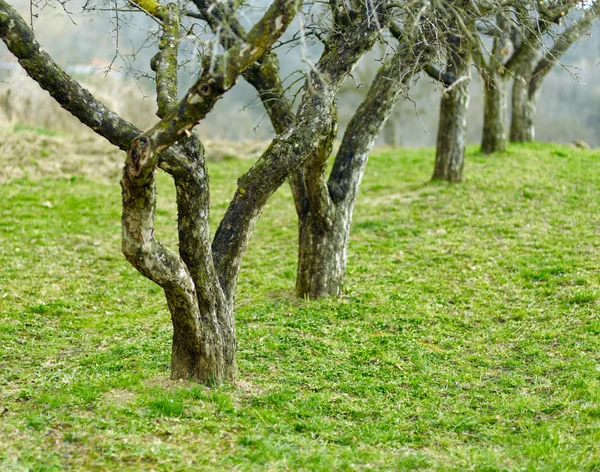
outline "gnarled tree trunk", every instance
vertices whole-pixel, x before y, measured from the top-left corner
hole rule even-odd
[[[460,182],[463,176],[464,158],[466,143],[466,118],[469,101],[469,80],[465,80],[470,63],[470,54],[469,50],[461,46],[459,39],[449,43],[453,46],[446,71],[460,81],[451,85],[449,89],[444,91],[441,98],[439,121],[437,136],[436,158],[433,179],[438,180],[445,180],[453,182]]]
[[[378,72],[364,100],[348,125],[335,159],[329,179],[325,181],[325,159],[314,157],[304,165],[304,182],[307,192],[306,202],[299,213],[299,256],[296,288],[297,296],[311,298],[340,294],[345,276],[347,249],[354,206],[358,191],[371,150],[394,106],[407,84],[412,78],[417,67],[417,52],[401,47],[394,56],[385,62]]]
[[[123,173],[122,184],[123,204],[122,225],[123,229],[122,250],[128,261],[140,272],[163,288],[172,320],[173,330],[171,376],[176,379],[188,379],[208,383],[218,383],[236,378],[236,343],[232,303],[226,299],[216,276],[210,251],[208,218],[209,206],[207,181],[202,147],[191,143],[184,147],[190,158],[188,166],[177,169],[171,168],[175,182],[177,194],[179,239],[180,243],[179,255],[171,251],[154,238],[154,219],[156,200],[154,169],[148,169],[144,164],[143,150],[129,152]]]
[[[4,0],[0,0],[0,36],[30,76],[68,111],[110,142],[128,152],[122,179],[122,251],[129,262],[141,273],[163,288],[173,322],[172,377],[199,381],[211,384],[233,379],[236,373],[236,341],[233,311],[233,304],[241,261],[256,222],[269,198],[291,173],[300,167],[307,158],[327,146],[334,121],[332,115],[335,95],[358,61],[372,46],[378,36],[381,17],[374,21],[371,15],[381,13],[382,2],[375,2],[372,9],[359,9],[350,17],[335,10],[336,24],[326,41],[329,46],[308,76],[297,115],[289,126],[273,142],[251,169],[238,180],[238,187],[211,244],[209,223],[209,189],[202,145],[190,130],[209,113],[216,101],[235,84],[235,79],[263,55],[286,29],[300,3],[293,0],[274,0],[265,14],[248,33],[244,32],[228,37],[227,52],[213,57],[214,67],[205,67],[201,75],[180,103],[176,102],[177,25],[179,20],[176,7],[152,3],[151,14],[160,19],[164,31],[158,54],[153,61],[157,77],[160,121],[145,134],[109,110],[55,64],[35,40],[33,33],[23,20]],[[171,251],[154,237],[154,220],[156,200],[155,175],[158,166],[173,177],[177,193],[179,253]],[[206,13],[220,15],[223,5],[209,2]]]

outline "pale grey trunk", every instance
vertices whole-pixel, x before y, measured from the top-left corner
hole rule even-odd
[[[508,137],[508,82],[505,76],[497,72],[491,74],[485,79],[484,96],[484,117],[483,132],[481,150],[484,153],[491,153],[499,151],[505,151]]]
[[[510,136],[510,142],[531,142],[535,140],[535,131],[534,122],[537,105],[537,100],[535,96],[530,98],[529,93],[529,81],[515,79],[513,87],[512,102],[512,110]]]
[[[466,119],[469,100],[469,81],[459,79],[468,73],[470,58],[468,50],[459,50],[453,52],[448,64],[447,71],[459,80],[443,93],[441,99],[438,131],[437,136],[436,160],[433,179],[445,180],[453,182],[458,182],[462,180],[466,142]]]

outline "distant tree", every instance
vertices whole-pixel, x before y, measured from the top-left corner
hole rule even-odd
[[[336,131],[333,127],[329,139],[323,142],[323,146],[310,156],[290,180],[299,222],[299,248],[296,290],[298,296],[312,298],[340,293],[345,276],[347,260],[347,250],[353,211],[358,191],[370,153],[375,142],[399,97],[408,91],[410,85],[424,68],[431,76],[449,85],[451,74],[440,72],[433,64],[437,57],[446,54],[446,36],[464,34],[460,29],[458,17],[467,10],[448,9],[445,1],[431,4],[418,2],[405,4],[390,11],[391,21],[387,26],[398,43],[389,43],[395,52],[385,58],[363,100],[348,125],[334,159],[330,175],[326,176],[326,169]],[[253,66],[245,76],[258,91],[276,132],[282,132],[286,124],[293,119],[292,106],[286,98],[275,65],[276,57],[272,54],[263,60],[263,67]],[[325,50],[330,46],[325,42]]]
[[[430,75],[439,75],[443,84],[449,87],[443,91],[440,104],[438,127],[436,145],[436,159],[433,176],[433,180],[445,180],[453,182],[460,182],[463,176],[464,158],[466,143],[466,117],[469,100],[469,95],[471,50],[474,46],[472,36],[474,32],[474,18],[462,20],[463,30],[456,26],[458,22],[454,19],[455,31],[447,33],[447,46],[446,50],[447,60],[445,73],[430,71]]]
[[[449,88],[444,91],[441,98],[436,147],[436,159],[433,176],[433,180],[445,180],[453,182],[460,182],[463,177],[464,158],[466,145],[466,117],[469,100],[469,92],[470,76],[469,72],[471,47],[469,39],[458,36],[449,37],[448,57],[446,69],[446,74],[450,77],[445,81]]]
[[[486,57],[485,51],[486,47],[483,41],[473,52],[475,61],[481,74],[484,85],[484,119],[481,152],[490,153],[504,150],[509,138],[509,86],[512,79],[519,76],[526,71],[544,46],[544,40],[554,25],[559,24],[564,16],[577,4],[583,4],[585,0],[552,0],[547,2],[535,2],[531,1],[508,3],[506,8],[495,17],[495,21],[485,21],[477,24],[481,33],[493,38],[492,50]]]
[[[152,0],[133,0],[140,8],[159,22],[162,31],[157,54],[151,63],[156,75],[159,123],[144,133],[109,110],[56,65],[36,41],[32,29],[5,0],[0,0],[0,36],[28,74],[62,106],[97,133],[127,152],[122,180],[123,208],[122,250],[128,261],[141,273],[164,289],[174,328],[171,367],[171,377],[210,383],[233,379],[236,374],[236,337],[233,310],[233,303],[241,261],[257,219],[268,199],[293,171],[299,168],[308,157],[316,155],[329,145],[335,123],[333,110],[335,94],[361,57],[373,46],[384,24],[387,4],[384,0],[352,1],[332,0],[329,5],[333,23],[326,33],[326,47],[318,62],[309,70],[298,110],[251,169],[238,179],[238,188],[211,242],[209,224],[209,180],[202,143],[192,130],[211,110],[215,102],[235,84],[237,78],[256,63],[267,64],[271,46],[282,35],[300,7],[301,1],[274,0],[260,20],[245,34],[230,33],[224,53],[214,46],[202,60],[202,69],[198,79],[181,100],[177,102],[177,58],[182,14],[175,4],[162,5]],[[156,200],[155,177],[157,166],[173,177],[177,193],[179,253],[173,252],[154,237],[154,220]],[[222,3],[213,0],[198,6],[208,20],[217,18],[222,25],[234,23],[218,17]]]
[[[536,55],[532,54],[531,60],[525,62],[515,77],[512,92],[512,110],[510,132],[510,141],[517,142],[529,142],[534,140],[535,136],[534,120],[541,91],[544,80],[552,69],[560,60],[564,53],[590,29],[600,16],[600,1],[596,0],[592,3],[586,3],[579,10],[583,10],[582,14],[555,37],[551,46],[545,45],[537,50]]]

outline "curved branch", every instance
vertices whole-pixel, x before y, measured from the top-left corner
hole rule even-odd
[[[271,51],[264,55],[243,72],[243,76],[256,90],[263,105],[267,111],[272,125],[277,135],[283,132],[293,123],[294,115],[291,103],[286,97],[279,70],[279,61],[275,52]],[[202,16],[212,28],[213,32],[218,33],[223,47],[227,50],[238,41],[243,41],[247,33],[235,16],[234,11],[226,4],[204,0],[193,0]],[[289,176],[289,181],[297,213],[300,215],[304,210],[308,196],[304,181],[304,175],[301,167]]]
[[[553,46],[538,63],[533,71],[532,78],[529,85],[529,96],[533,97],[537,91],[541,86],[542,81],[552,68],[558,62],[562,56],[584,33],[590,29],[600,16],[600,0],[596,0],[586,11],[583,17],[565,29],[556,40]]]
[[[348,125],[335,159],[332,170],[327,183],[332,199],[339,208],[351,215],[353,206],[369,155],[374,143],[402,92],[420,68],[420,62],[423,58],[412,47],[402,47],[380,67],[365,97]]]
[[[332,125],[332,115],[331,111],[336,93],[355,65],[373,45],[379,34],[379,26],[373,21],[367,21],[367,12],[362,11],[353,26],[342,33],[333,33],[328,42],[328,46],[308,77],[304,95],[293,124],[276,138],[254,166],[238,180],[238,188],[215,235],[212,246],[216,269],[226,297],[231,300],[234,293],[241,260],[256,221],[268,199],[285,180],[289,174],[299,168],[306,159],[317,152],[328,138]],[[377,7],[381,7],[381,2],[374,2]]]
[[[187,134],[191,128],[203,119],[222,95],[234,85],[239,75],[266,52],[271,46],[283,33],[295,15],[299,4],[294,0],[275,0],[261,19],[248,33],[244,41],[238,41],[227,51],[218,57],[208,58],[203,65],[204,72],[179,103],[174,111],[166,116],[145,134],[151,140],[154,151],[158,153],[170,146]]]

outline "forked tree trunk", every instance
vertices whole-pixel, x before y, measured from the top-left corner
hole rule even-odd
[[[379,70],[364,100],[348,125],[334,162],[333,168],[326,183],[324,175],[327,155],[315,156],[305,164],[303,174],[307,197],[299,215],[299,254],[296,290],[298,297],[311,298],[341,294],[346,271],[347,249],[354,206],[358,191],[371,150],[401,93],[414,74],[416,51],[401,48]]]
[[[505,150],[508,138],[508,82],[507,77],[498,72],[492,72],[485,78],[484,97],[484,119],[481,151],[484,153],[491,153]]]
[[[441,98],[439,122],[437,137],[436,160],[433,179],[458,182],[462,180],[466,142],[466,119],[469,100],[469,80],[461,80],[468,72],[470,57],[469,50],[461,49],[458,43],[456,50],[452,52],[451,57],[448,63],[447,72],[460,80],[443,93]]]
[[[373,9],[356,11],[351,17],[334,10],[336,24],[327,40],[329,47],[308,75],[299,109],[293,124],[273,142],[249,171],[238,179],[238,187],[211,243],[209,223],[209,190],[202,145],[190,130],[209,113],[213,105],[235,82],[237,76],[254,63],[283,33],[300,5],[292,0],[274,0],[264,15],[247,34],[239,29],[231,39],[227,53],[214,57],[216,66],[205,69],[183,99],[176,104],[176,40],[161,40],[158,54],[154,61],[157,74],[160,121],[145,134],[109,110],[55,64],[34,39],[33,32],[16,12],[4,0],[0,0],[0,36],[30,75],[67,110],[96,132],[128,152],[122,179],[122,253],[139,272],[163,288],[173,322],[172,377],[210,383],[219,383],[236,377],[236,342],[233,312],[233,303],[241,261],[256,222],[268,200],[291,172],[301,166],[308,156],[317,154],[329,137],[333,125],[332,110],[336,93],[362,56],[370,49],[380,34],[382,3],[375,0]],[[155,173],[159,166],[173,177],[177,193],[179,244],[179,255],[161,244],[154,236],[154,219],[156,202]],[[157,8],[154,13],[163,23],[164,39],[176,38],[177,8]],[[229,6],[212,4],[206,8],[208,13],[216,8],[218,16]]]
[[[325,179],[325,170],[332,144],[337,132],[335,125],[330,128],[328,137],[290,178],[290,184],[298,217],[299,243],[296,289],[298,297],[311,298],[340,294],[346,270],[346,250],[355,195],[371,148],[402,88],[404,82],[412,78],[408,70],[401,71],[396,55],[394,60],[389,60],[378,74],[377,88],[375,84],[349,126],[335,164],[338,168],[337,176],[342,184],[331,178],[328,184]],[[270,117],[273,126],[278,134],[285,133],[288,125],[294,118],[291,104],[286,98],[278,72],[279,68],[277,57],[274,53],[264,57],[247,71],[244,76],[256,89]],[[366,37],[359,42],[366,47],[372,44],[372,38]],[[352,143],[350,135],[367,131],[363,136],[353,136],[357,140]],[[343,43],[347,43],[347,38],[342,38]]]
[[[171,369],[171,378],[192,380],[212,385],[216,385],[226,381],[235,380],[237,372],[236,359],[236,341],[234,328],[223,330],[218,321],[219,318],[228,318],[232,321],[229,327],[233,328],[233,307],[219,307],[219,311],[214,313],[202,313],[188,306],[175,296],[167,296],[167,301],[171,316],[174,330],[172,344]],[[186,321],[191,313],[201,317],[212,318],[212,322],[204,323],[202,327],[193,327],[190,333],[191,326]]]
[[[236,342],[232,302],[225,297],[212,263],[208,221],[209,202],[203,150],[199,144],[195,149],[191,138],[184,148],[189,159],[188,165],[180,169],[171,166],[177,192],[178,224],[180,247],[179,255],[170,250],[154,238],[154,217],[156,204],[155,169],[146,167],[143,145],[128,154],[122,180],[123,207],[122,222],[122,252],[130,263],[145,276],[163,288],[173,324],[171,375],[172,379],[187,379],[212,384],[235,379],[236,372]]]

